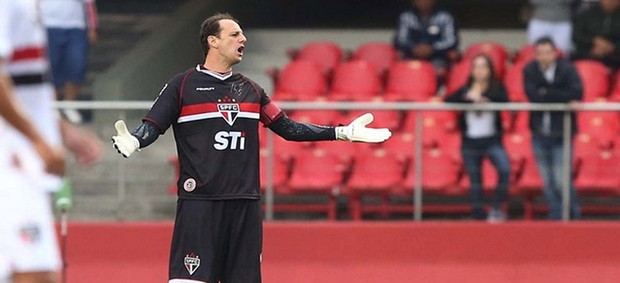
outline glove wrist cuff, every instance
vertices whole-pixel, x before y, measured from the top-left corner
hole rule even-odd
[[[337,140],[344,141],[350,141],[350,136],[351,138],[352,131],[351,127],[347,126],[338,126],[340,127],[335,127],[335,135]]]
[[[131,139],[134,145],[134,147],[136,151],[140,151],[141,150],[140,147],[140,143],[139,141],[135,136],[131,135]]]

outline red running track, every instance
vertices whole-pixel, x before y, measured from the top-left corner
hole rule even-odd
[[[431,222],[423,223],[399,222],[337,223],[291,222],[264,224],[263,283],[311,283],[386,282],[390,283],[423,282],[620,282],[620,222],[578,222],[572,223],[518,222],[495,225],[467,222]],[[68,244],[68,283],[127,282],[167,282],[167,260],[172,223],[70,223]]]

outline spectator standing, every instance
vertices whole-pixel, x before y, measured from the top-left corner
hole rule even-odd
[[[400,15],[396,32],[394,39],[394,45],[402,59],[411,59],[428,60],[434,65],[439,75],[445,74],[450,62],[450,58],[456,57],[456,52],[459,43],[458,30],[453,16],[450,12],[437,8],[435,0],[411,0],[411,9],[404,12]]]
[[[40,0],[43,21],[48,33],[49,58],[51,62],[53,82],[61,98],[65,100],[74,100],[78,98],[85,79],[87,68],[87,59],[89,44],[94,44],[97,40],[97,22],[95,0]],[[65,110],[66,115],[73,123],[82,121],[80,114],[75,110]]]
[[[581,0],[528,0],[533,9],[533,14],[528,24],[528,41],[531,45],[538,39],[542,37],[551,37],[558,48],[565,54],[570,54],[572,47],[572,16],[575,10],[580,4]]]
[[[572,136],[576,131],[576,118],[574,113],[571,114],[571,129],[564,129],[563,117],[564,113],[557,111],[532,111],[530,115],[530,127],[532,134],[533,149],[540,174],[544,182],[544,193],[549,206],[549,220],[559,220],[562,216],[562,202],[563,172],[562,167],[565,162],[571,162],[572,158],[564,161],[563,151],[565,146],[569,146],[572,153],[572,144],[565,145],[563,141],[563,130],[570,130]],[[551,38],[540,38],[535,44],[537,58],[524,67],[524,86],[527,97],[533,103],[568,103],[574,101],[581,101],[583,97],[583,88],[581,80],[575,68],[569,61],[557,58],[557,50]],[[574,219],[580,218],[580,209],[575,189],[570,182],[570,217]]]
[[[500,112],[494,111],[465,111],[459,115],[459,124],[462,136],[462,155],[470,182],[471,190],[472,212],[475,219],[486,219],[490,222],[502,222],[506,220],[506,215],[501,206],[506,203],[508,193],[511,168],[510,163],[502,143],[502,128]],[[464,103],[507,102],[508,98],[506,91],[501,82],[496,79],[492,62],[489,58],[483,55],[478,55],[472,59],[472,65],[467,84],[456,92],[446,98],[445,102]],[[495,192],[495,197],[491,211],[487,214],[485,210],[485,199],[482,187],[482,162],[485,157],[489,158],[497,171],[499,177]]]
[[[575,45],[575,57],[578,59],[592,59],[600,61],[613,68],[620,68],[620,0],[600,0],[599,5],[594,6],[580,14],[576,18],[574,24],[573,40]]]

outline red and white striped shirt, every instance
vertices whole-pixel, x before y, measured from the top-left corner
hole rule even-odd
[[[38,14],[38,0],[0,0],[0,57],[4,62],[4,68],[11,76],[34,75],[44,75],[48,73],[49,65],[46,55],[46,35]]]

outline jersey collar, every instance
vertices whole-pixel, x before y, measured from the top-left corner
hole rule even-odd
[[[232,76],[233,72],[232,71],[222,74],[221,73],[206,69],[200,64],[199,63],[196,67],[196,69],[197,71],[211,76],[222,81],[226,80],[227,79]]]

